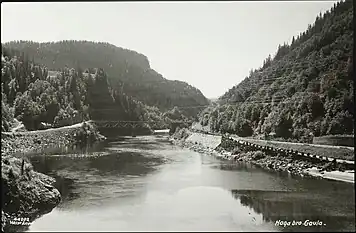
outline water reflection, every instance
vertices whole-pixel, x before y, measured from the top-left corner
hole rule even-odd
[[[219,165],[212,166],[212,168],[217,168],[221,170],[232,171],[249,171],[257,167],[252,164],[244,163],[239,163],[232,161],[222,161],[224,162],[217,164]]]
[[[56,179],[55,187],[59,190],[62,196],[62,201],[58,208],[80,208],[85,206],[86,204],[99,206],[116,198],[134,195],[135,192],[139,193],[143,186],[142,178],[156,171],[160,165],[167,161],[162,157],[151,153],[136,152],[131,150],[126,145],[124,150],[109,151],[109,148],[114,149],[113,145],[106,144],[106,147],[102,145],[95,147],[82,149],[74,148],[71,150],[67,150],[61,154],[45,155],[32,155],[30,158],[35,170],[50,175]]]
[[[303,222],[301,226],[292,225],[284,227],[280,226],[280,230],[285,231],[355,231],[354,217],[354,213],[348,212],[339,212],[334,204],[333,208],[323,205],[324,202],[333,201],[332,198],[325,200],[321,200],[310,193],[294,192],[279,192],[271,191],[249,190],[231,190],[233,197],[240,201],[242,205],[252,208],[257,213],[263,215],[263,220],[274,224],[278,221],[290,221],[288,222],[299,221]],[[324,223],[320,226],[303,226],[303,224],[306,220],[313,221],[321,221]],[[340,206],[340,209],[345,209]]]
[[[131,152],[126,152],[118,154],[119,153],[111,154],[95,159],[89,158],[89,162],[88,165],[90,168],[94,168],[98,170],[99,175],[128,175],[143,176],[155,170],[155,166],[163,163],[162,158],[142,155],[141,153]]]
[[[53,185],[57,188],[61,194],[62,202],[69,201],[80,197],[78,193],[75,193],[75,179],[72,178],[72,179],[59,176],[58,176],[54,174],[53,176],[56,180],[56,183]]]
[[[168,138],[165,136],[159,137],[155,137],[155,139],[153,142],[152,137],[148,137],[143,136],[135,138],[125,137],[119,137],[114,140],[112,139],[108,141],[108,145],[111,147],[118,147],[123,146],[126,148],[134,148],[142,150],[154,150],[159,148],[165,145],[169,142]]]

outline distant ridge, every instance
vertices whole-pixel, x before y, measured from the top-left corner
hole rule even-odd
[[[53,71],[63,69],[63,67],[89,69],[96,68],[102,68],[107,72],[109,80],[114,90],[121,91],[130,96],[150,106],[157,106],[160,110],[165,111],[171,109],[175,106],[199,106],[208,104],[208,100],[204,96],[201,91],[185,82],[168,80],[151,68],[147,57],[135,51],[124,49],[108,43],[100,42],[100,43],[85,41],[65,40],[67,41],[40,43],[29,41],[14,41],[3,44],[3,47],[11,50],[15,50],[25,54],[30,59],[34,59],[37,63],[45,65],[48,69]],[[203,108],[187,108],[182,111],[188,116],[194,116]]]

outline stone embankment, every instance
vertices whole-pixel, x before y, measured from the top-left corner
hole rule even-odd
[[[44,130],[21,132],[2,132],[1,141],[2,149],[2,153],[9,154],[23,153],[34,152],[39,152],[47,148],[48,148],[77,145],[78,144],[82,144],[91,143],[96,141],[100,141],[105,139],[105,137],[99,134],[98,130],[92,124],[84,122],[76,125],[59,128],[56,128]]]
[[[99,134],[95,127],[88,123],[82,123],[77,125],[60,128],[37,131],[21,132],[2,132],[1,143],[2,149],[1,151],[2,155],[1,159],[2,165],[2,179],[1,183],[2,193],[2,231],[8,232],[11,231],[23,231],[27,229],[29,223],[33,221],[38,217],[50,211],[60,203],[61,196],[58,190],[53,186],[55,179],[46,175],[34,171],[32,165],[23,154],[31,152],[40,152],[48,148],[62,146],[71,146],[79,144],[91,143],[95,141],[106,139]]]
[[[257,145],[250,142],[244,141],[222,136],[214,135],[209,135],[201,133],[193,133],[186,129],[182,129],[175,133],[172,137],[174,143],[181,146],[186,147],[198,152],[217,156],[226,159],[250,163],[263,168],[303,176],[312,176],[348,182],[354,182],[354,166],[352,161],[341,161],[334,159],[323,158],[317,155],[312,155],[296,151],[279,148]]]

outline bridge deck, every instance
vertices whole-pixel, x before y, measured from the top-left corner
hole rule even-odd
[[[158,128],[162,127],[162,122],[142,121],[128,121],[124,120],[120,121],[100,120],[91,120],[90,122],[102,128],[127,128],[125,127],[134,128],[141,128],[154,127]],[[172,122],[168,124],[191,124],[191,122],[179,121],[181,122],[176,121],[178,122]]]

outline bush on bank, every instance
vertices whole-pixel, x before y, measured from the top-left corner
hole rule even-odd
[[[74,133],[74,137],[77,144],[81,144],[84,145],[93,143],[102,139],[103,139],[103,136],[99,134],[99,132],[96,126],[92,124],[84,122],[83,122],[82,126]]]
[[[192,133],[189,129],[185,128],[183,128],[177,127],[175,131],[172,136],[175,139],[181,140],[180,139],[184,140],[189,137]]]

